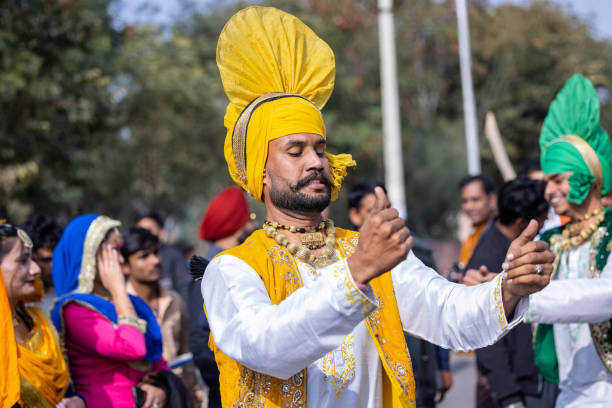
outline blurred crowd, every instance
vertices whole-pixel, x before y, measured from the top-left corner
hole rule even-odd
[[[19,358],[16,362],[21,378],[21,407],[59,406],[64,407],[221,407],[218,372],[214,357],[208,346],[209,329],[207,324],[199,282],[192,280],[187,262],[193,251],[192,245],[175,246],[164,241],[164,220],[158,213],[147,213],[132,226],[124,226],[118,221],[102,215],[90,214],[77,216],[64,227],[47,215],[34,215],[19,227],[4,221],[0,226],[0,256],[3,316],[12,316],[12,324],[3,327],[3,336],[8,333],[7,346],[16,342]],[[210,243],[209,257],[238,244],[254,229],[245,194],[236,186],[224,190],[210,203],[201,223],[199,236]]]
[[[22,389],[21,406],[36,406],[32,401],[43,398],[50,406],[75,407],[133,407],[220,407],[219,374],[214,355],[208,345],[210,330],[204,310],[199,281],[192,279],[188,265],[194,247],[184,243],[179,246],[165,242],[164,220],[157,212],[144,215],[131,227],[105,216],[89,214],[76,217],[64,228],[49,216],[35,215],[19,226],[0,224],[0,261],[18,348],[33,357],[18,362],[22,380],[32,385]],[[484,175],[468,176],[458,185],[462,214],[470,224],[455,267],[443,275],[469,286],[492,280],[498,273],[511,241],[517,237],[531,219],[537,219],[543,230],[568,222],[552,211],[545,198],[546,185],[537,159],[525,163],[518,177],[497,190],[492,180]],[[478,367],[478,407],[508,407],[511,402],[530,407],[553,407],[558,390],[552,383],[542,392],[543,381],[534,362],[531,325],[523,323],[495,345],[476,351]],[[243,191],[237,187],[229,187],[220,192],[209,204],[198,231],[200,239],[208,242],[207,261],[224,250],[239,245],[257,227]],[[418,407],[435,407],[453,384],[448,351],[405,333],[415,374]],[[348,194],[348,216],[353,228],[357,231],[373,209],[377,185],[384,189],[384,183],[365,181],[352,186]],[[431,246],[412,232],[416,242],[411,250],[428,266],[437,270]]]

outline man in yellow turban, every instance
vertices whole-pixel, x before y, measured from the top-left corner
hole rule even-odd
[[[332,92],[335,72],[334,57],[330,47],[295,17],[274,8],[250,7],[235,14],[221,32],[217,49],[217,62],[229,102],[224,122],[228,129],[224,151],[232,179],[266,207],[266,223],[239,246],[221,253],[211,261],[202,280],[202,292],[211,332],[210,344],[218,363],[223,407],[414,407],[414,379],[403,332],[407,331],[447,348],[466,350],[491,344],[522,319],[527,302],[523,297],[547,285],[553,259],[545,244],[529,242],[537,232],[535,220],[512,246],[505,276],[477,287],[453,285],[425,266],[410,251],[413,239],[397,211],[389,208],[382,189],[377,189],[375,210],[358,233],[334,227],[334,222],[322,218],[321,212],[335,199],[348,166],[355,165],[350,155],[332,155],[326,152],[326,131],[321,110]]]

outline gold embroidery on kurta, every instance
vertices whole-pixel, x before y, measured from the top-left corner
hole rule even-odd
[[[336,394],[338,399],[344,389],[355,377],[355,371],[354,342],[354,335],[351,333],[343,342],[340,347],[326,354],[321,360],[321,369],[324,374],[324,380],[330,382]]]

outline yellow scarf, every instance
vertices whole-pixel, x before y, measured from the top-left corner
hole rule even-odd
[[[0,271],[0,370],[0,378],[3,378],[0,382],[0,408],[7,408],[11,407],[19,400],[20,390],[20,381],[19,376],[15,375],[18,369],[17,348],[15,337],[11,310],[6,291],[4,280]]]
[[[69,375],[63,354],[58,344],[58,336],[54,329],[48,322],[40,310],[29,306],[26,310],[33,320],[34,326],[31,332],[31,337],[23,343],[18,343],[18,361],[21,380],[21,406],[25,408],[39,408],[54,407],[63,397],[69,384]]]
[[[404,336],[390,273],[386,273],[370,282],[380,307],[366,318],[366,324],[384,367],[383,384],[383,408],[402,408],[415,407],[415,386],[410,358]],[[308,374],[306,368],[286,381],[250,370],[224,354],[215,344],[211,334],[209,345],[214,352],[220,373],[220,383],[222,403],[223,407],[283,408],[290,406],[306,407]],[[278,304],[303,285],[297,267],[288,251],[266,236],[263,230],[257,230],[242,245],[223,252],[241,259],[252,267],[261,277],[273,303]],[[358,233],[336,228],[337,248],[345,258],[350,256],[357,247]]]

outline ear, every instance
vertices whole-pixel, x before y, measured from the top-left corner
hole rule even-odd
[[[359,212],[356,208],[350,208],[349,211],[349,219],[351,223],[355,226],[357,226],[361,224],[363,220]]]
[[[266,168],[264,168],[262,176],[262,183],[264,187],[268,185],[268,178]]]
[[[497,212],[497,198],[498,198],[496,193],[492,193],[489,195],[490,205],[492,210],[496,212]]]
[[[129,277],[130,275],[131,269],[126,259],[124,262],[122,262],[120,266],[123,273],[126,277]]]

